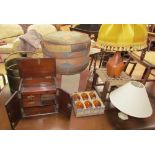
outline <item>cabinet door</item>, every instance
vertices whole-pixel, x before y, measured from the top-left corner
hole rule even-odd
[[[5,105],[3,103],[0,103],[0,130],[10,130],[11,129],[11,125],[6,111]],[[1,102],[1,99],[0,101]]]
[[[57,94],[57,102],[59,106],[58,110],[59,112],[64,114],[66,117],[70,118],[72,107],[72,102],[71,98],[69,94],[63,90],[59,88],[58,87]]]
[[[17,90],[10,98],[6,103],[7,104],[5,104],[8,115],[12,128],[16,128],[15,127],[19,121],[22,117],[20,102],[20,98],[19,100]]]

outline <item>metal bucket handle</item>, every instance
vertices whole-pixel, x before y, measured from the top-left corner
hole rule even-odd
[[[2,76],[4,86],[5,84],[6,86],[6,80],[4,74],[0,73],[0,76]]]
[[[4,59],[4,63],[6,63],[6,62],[10,56],[14,55],[15,54],[28,53],[30,53],[38,55],[40,52],[34,52],[28,51],[30,52],[21,51],[23,52],[17,52],[11,53],[8,57]]]

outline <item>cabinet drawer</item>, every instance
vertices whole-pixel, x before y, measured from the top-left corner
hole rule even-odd
[[[34,101],[36,100],[32,101],[28,101],[24,100],[22,103],[23,107],[29,107],[38,106],[42,106],[41,102],[38,100]]]
[[[40,95],[25,95],[27,96],[22,96],[22,106],[25,107],[30,107],[37,106],[41,106],[40,99]]]
[[[22,96],[22,99],[25,101],[33,101],[40,100],[40,94],[38,95],[39,94],[35,95],[26,95]]]
[[[43,114],[55,112],[55,105],[46,105],[48,106],[36,107],[26,107],[23,109],[24,111],[25,116],[29,116]]]

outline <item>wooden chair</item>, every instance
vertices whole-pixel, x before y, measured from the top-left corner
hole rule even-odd
[[[35,59],[29,58],[24,58],[26,59],[22,59],[18,60],[18,64],[19,72],[21,79],[19,89],[22,99],[21,104],[23,108],[24,114],[26,116],[28,116],[40,114],[55,112],[57,107],[56,106],[56,101],[55,103],[56,95],[56,86],[55,82],[56,72],[56,62],[54,58],[39,58]]]
[[[148,47],[145,49],[141,51],[136,51],[129,53],[130,58],[129,59],[126,64],[125,71],[132,60],[136,61],[135,62],[134,64],[133,62],[133,66],[129,74],[131,77],[133,72],[134,71],[137,64],[138,63],[144,66],[145,68],[145,69],[141,77],[140,81],[144,84],[146,84],[147,81],[155,81],[155,79],[149,79],[150,74],[151,75],[155,76],[153,73],[152,75],[152,70],[154,70],[155,68],[155,53],[154,51],[150,51],[151,46],[152,42],[155,42],[155,33],[149,32],[148,33]]]

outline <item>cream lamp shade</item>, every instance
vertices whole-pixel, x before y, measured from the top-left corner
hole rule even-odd
[[[147,25],[145,24],[103,24],[100,28],[97,41],[98,45],[106,51],[132,51],[139,50],[143,49],[147,47],[147,35],[148,37]]]
[[[139,118],[145,118],[151,116],[153,111],[147,94],[145,87],[142,83],[134,81],[131,81],[115,90],[110,93],[110,100],[113,105],[114,106],[122,112],[128,115]]]

